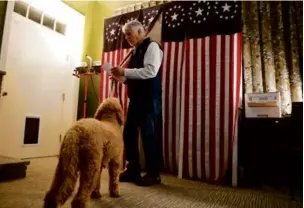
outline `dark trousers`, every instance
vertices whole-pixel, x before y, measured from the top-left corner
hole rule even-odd
[[[160,156],[159,145],[161,138],[160,130],[161,128],[161,101],[155,100],[150,108],[144,107],[138,103],[130,102],[128,109],[126,123],[125,123],[123,135],[125,148],[126,158],[128,162],[127,169],[131,171],[138,172],[140,171],[139,157],[138,142],[138,129],[140,127],[143,146],[143,148],[145,155],[145,161],[146,165],[147,173],[153,175],[158,175],[160,170]]]

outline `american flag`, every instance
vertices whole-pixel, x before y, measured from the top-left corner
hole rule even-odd
[[[232,147],[236,132],[237,113],[239,101],[241,73],[241,3],[236,1],[192,1],[190,2],[176,2],[166,5],[163,11],[162,40],[164,47],[163,81],[164,143],[164,150],[165,166],[173,172],[178,172],[180,177],[220,183],[224,177],[232,160]]]
[[[232,161],[233,145],[235,141],[237,117],[237,111],[239,102],[241,85],[241,40],[242,36],[241,29],[241,3],[237,1],[174,1],[160,6],[126,14],[106,20],[106,27],[122,25],[125,19],[136,18],[146,26],[155,16],[153,10],[162,11],[162,24],[158,32],[154,30],[154,34],[161,34],[161,42],[164,52],[162,72],[163,127],[163,152],[165,169],[184,178],[197,179],[210,182],[221,182],[227,171]],[[111,40],[105,39],[105,48],[102,59],[116,65],[130,49],[126,44],[120,31],[119,41],[111,36]],[[105,98],[109,89],[109,82],[106,74],[102,72],[101,91],[101,100]],[[126,89],[122,86],[123,101],[127,105]]]

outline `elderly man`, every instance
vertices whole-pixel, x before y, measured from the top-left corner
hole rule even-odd
[[[120,181],[125,182],[134,182],[138,185],[143,186],[148,186],[161,183],[159,168],[160,167],[159,160],[160,150],[159,152],[156,132],[161,124],[157,121],[161,113],[161,84],[160,69],[163,56],[163,53],[158,44],[149,38],[145,38],[145,31],[141,23],[137,20],[128,22],[124,25],[123,30],[126,39],[130,45],[134,47],[133,53],[129,63],[128,68],[118,67],[114,67],[111,72],[113,78],[126,84],[128,88],[128,96],[130,101],[125,125],[123,134],[127,161],[127,169],[120,174]],[[140,171],[138,143],[138,129],[140,127],[145,157],[147,173],[141,178]]]

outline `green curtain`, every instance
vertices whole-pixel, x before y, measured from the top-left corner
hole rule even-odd
[[[292,102],[299,102],[303,100],[302,91],[302,82],[303,32],[303,2],[261,1],[244,1],[242,14],[243,22],[244,45],[243,46],[244,74],[245,79],[244,82],[245,93],[274,92],[280,92],[282,113],[284,115],[291,113]]]

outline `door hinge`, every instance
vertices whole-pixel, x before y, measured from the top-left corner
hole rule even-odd
[[[62,135],[60,134],[59,140],[60,138],[60,144],[62,140]]]

